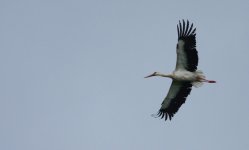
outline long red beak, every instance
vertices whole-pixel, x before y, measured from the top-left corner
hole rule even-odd
[[[147,78],[155,76],[154,73],[145,77],[143,78]]]

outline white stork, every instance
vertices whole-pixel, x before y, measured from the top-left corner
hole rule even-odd
[[[171,78],[173,80],[171,86],[167,95],[163,101],[160,109],[157,114],[158,117],[165,118],[166,121],[168,117],[171,120],[174,115],[185,101],[187,97],[191,92],[192,86],[199,87],[205,82],[210,83],[216,83],[216,81],[210,80],[205,79],[203,72],[197,69],[198,61],[198,53],[196,49],[196,28],[193,29],[193,23],[189,27],[189,20],[185,25],[185,21],[183,19],[182,24],[179,20],[179,25],[177,25],[178,38],[178,42],[176,47],[177,57],[176,67],[174,71],[170,74],[164,74],[157,72],[145,77],[146,78],[154,76],[158,76]]]

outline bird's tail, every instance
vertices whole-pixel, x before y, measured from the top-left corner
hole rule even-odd
[[[200,78],[204,80],[206,79],[204,78],[206,78],[204,74],[201,70],[197,70],[195,73],[197,74],[198,78]],[[204,83],[199,81],[196,81],[192,82],[192,85],[197,88],[202,86],[203,84]]]

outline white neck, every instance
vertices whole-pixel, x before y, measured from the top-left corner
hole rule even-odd
[[[173,75],[172,74],[168,74],[158,73],[154,76],[159,76],[164,77],[173,78]]]

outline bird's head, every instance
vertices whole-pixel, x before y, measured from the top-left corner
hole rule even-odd
[[[151,77],[156,76],[160,73],[157,72],[156,72],[152,73],[152,74],[145,77],[143,78],[147,78]]]

